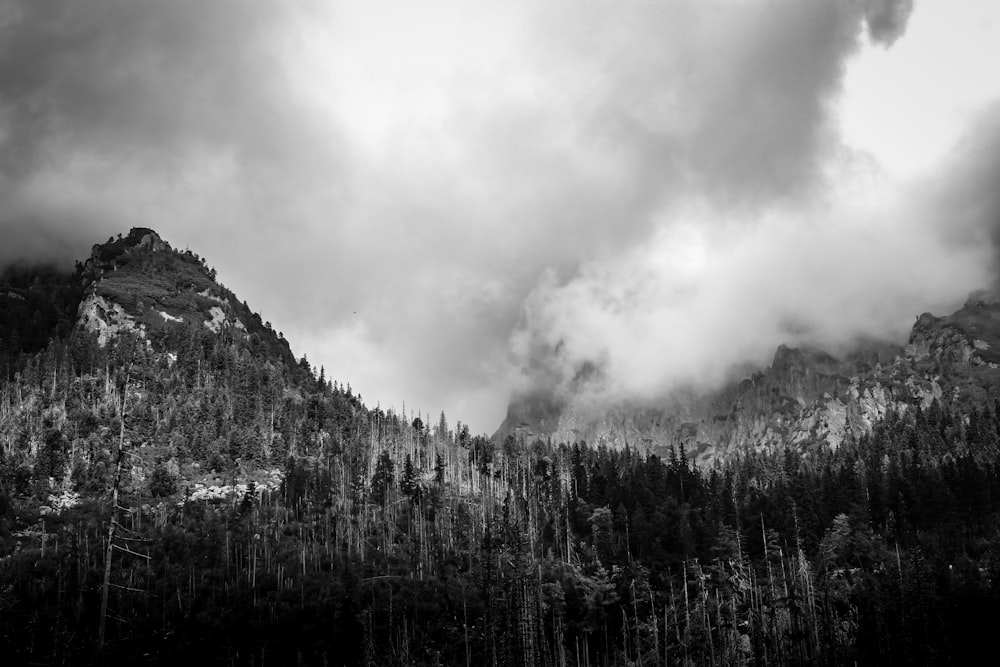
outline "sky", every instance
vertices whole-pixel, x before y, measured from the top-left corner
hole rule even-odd
[[[88,256],[90,245],[133,226],[151,226],[176,247],[191,247],[216,268],[221,281],[287,336],[295,352],[362,394],[367,404],[464,421],[477,433],[498,427],[511,394],[542,386],[563,391],[583,367],[598,367],[607,396],[652,398],[681,385],[713,386],[737,363],[767,364],[778,343],[842,346],[865,336],[904,342],[916,314],[954,310],[970,291],[995,281],[1000,228],[1000,5],[988,0],[619,0],[367,2],[215,0],[0,0],[0,261],[70,261]]]

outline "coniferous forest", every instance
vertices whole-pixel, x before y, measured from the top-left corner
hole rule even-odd
[[[738,452],[707,466],[693,463],[684,447],[670,446],[662,457],[644,449],[473,435],[460,421],[369,407],[350,388],[290,354],[288,344],[243,303],[237,308],[251,327],[217,326],[177,317],[146,318],[150,328],[120,328],[112,337],[73,323],[84,292],[141,309],[144,299],[194,314],[200,299],[223,304],[212,270],[192,254],[138,245],[148,230],[134,230],[130,244],[108,243],[73,274],[46,273],[34,280],[21,268],[5,277],[7,293],[21,295],[3,320],[6,342],[0,400],[0,646],[6,664],[175,664],[186,661],[234,665],[854,665],[971,664],[1000,619],[1000,410],[989,391],[957,391],[887,412],[865,435],[831,446]],[[148,290],[163,282],[159,298]]]
[[[4,442],[0,486],[0,645],[13,664],[162,663],[210,659],[225,664],[511,665],[645,665],[968,664],[1000,619],[999,426],[994,405],[962,413],[946,403],[886,416],[869,437],[806,458],[794,452],[741,456],[711,470],[697,469],[676,449],[665,460],[634,450],[614,451],[581,443],[493,442],[441,417],[435,424],[364,406],[349,388],[332,383],[303,360],[293,368],[255,352],[253,341],[192,327],[179,334],[176,362],[151,351],[134,337],[121,336],[104,348],[82,330],[23,357],[0,394]],[[200,500],[192,497],[195,478],[242,491]],[[253,476],[269,469],[278,485]]]

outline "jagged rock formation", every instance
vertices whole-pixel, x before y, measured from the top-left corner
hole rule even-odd
[[[560,442],[583,441],[615,447],[645,447],[662,454],[672,447],[684,449],[688,456],[707,463],[733,452],[778,450],[788,445],[807,456],[818,447],[837,448],[845,439],[861,437],[891,410],[902,412],[918,406],[925,410],[934,402],[970,401],[979,405],[995,399],[1000,380],[1000,297],[996,291],[973,292],[964,307],[950,316],[938,318],[926,312],[915,321],[907,346],[866,341],[838,357],[819,349],[779,346],[769,367],[709,393],[681,389],[655,403],[594,406],[593,402],[575,396],[557,400],[539,390],[511,401],[506,418],[494,437],[540,438]]]

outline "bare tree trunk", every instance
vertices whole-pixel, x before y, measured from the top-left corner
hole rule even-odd
[[[114,542],[118,524],[117,519],[119,490],[124,449],[125,419],[125,411],[128,388],[128,380],[127,378],[121,400],[120,419],[120,434],[118,446],[115,478],[113,483],[111,517],[109,524],[105,560],[105,569],[102,588],[102,599],[99,625],[98,644],[99,652],[103,653],[105,642],[105,635]]]

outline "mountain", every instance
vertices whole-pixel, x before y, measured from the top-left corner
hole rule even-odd
[[[9,266],[0,277],[0,339],[7,366],[15,355],[39,351],[53,339],[66,338],[74,328],[95,333],[100,347],[105,347],[116,335],[126,332],[139,336],[154,350],[174,354],[184,329],[202,327],[216,334],[225,328],[231,334],[245,338],[276,362],[294,366],[295,360],[286,341],[234,294],[216,281],[215,270],[208,267],[204,259],[189,250],[175,250],[152,229],[136,227],[127,234],[93,246],[90,257],[83,262],[77,262],[75,272],[61,271],[52,267]]]
[[[100,244],[73,271],[18,265],[0,274],[0,648],[5,664],[590,665],[725,665],[974,664],[989,652],[1000,609],[1000,427],[996,401],[1000,300],[993,291],[974,294],[964,308],[947,317],[920,316],[906,347],[865,341],[848,353],[779,347],[771,364],[710,393],[680,392],[657,404],[604,407],[539,390],[513,403],[503,439],[471,435],[465,427],[366,406],[349,388],[293,356],[287,340],[219,282],[207,262],[143,227]],[[573,381],[581,396],[602,377],[598,366],[586,366]]]
[[[818,348],[778,346],[771,365],[711,391],[678,390],[656,402],[595,405],[584,391],[558,400],[542,388],[513,398],[504,421],[493,437],[500,442],[511,436],[529,441],[539,438],[560,442],[584,441],[596,445],[641,447],[665,455],[671,448],[684,450],[687,456],[706,463],[718,462],[731,454],[752,450],[774,452],[789,446],[805,455],[866,435],[890,410],[900,413],[918,406],[925,410],[934,402],[958,400],[980,407],[991,406],[1000,393],[1000,294],[995,290],[974,291],[962,309],[944,318],[925,313],[916,319],[907,345],[865,340],[836,356]]]
[[[290,455],[308,455],[343,436],[326,422],[334,414],[349,428],[354,417],[367,414],[358,397],[332,383],[303,359],[297,361],[284,337],[219,282],[205,260],[189,250],[175,249],[151,229],[138,227],[93,247],[90,256],[71,272],[21,266],[7,270],[0,281],[5,380],[0,392],[7,405],[0,422],[5,467],[16,472],[18,490],[44,492],[47,487],[95,491],[109,487],[121,414],[126,414],[128,428],[121,436],[133,449],[126,484],[130,489],[148,490],[154,471],[167,489],[210,485],[220,473],[273,483],[276,468]]]
[[[256,346],[262,346],[271,359],[293,366],[295,362],[287,342],[244,303],[216,281],[216,271],[191,250],[176,251],[154,231],[146,228],[132,228],[128,235],[94,246],[90,257],[79,269],[85,295],[78,308],[77,325],[97,334],[101,346],[106,345],[112,337],[124,331],[132,332],[147,340],[154,349],[168,351],[176,346],[179,333],[186,327],[204,328],[214,333],[226,330],[233,335],[247,338]]]

